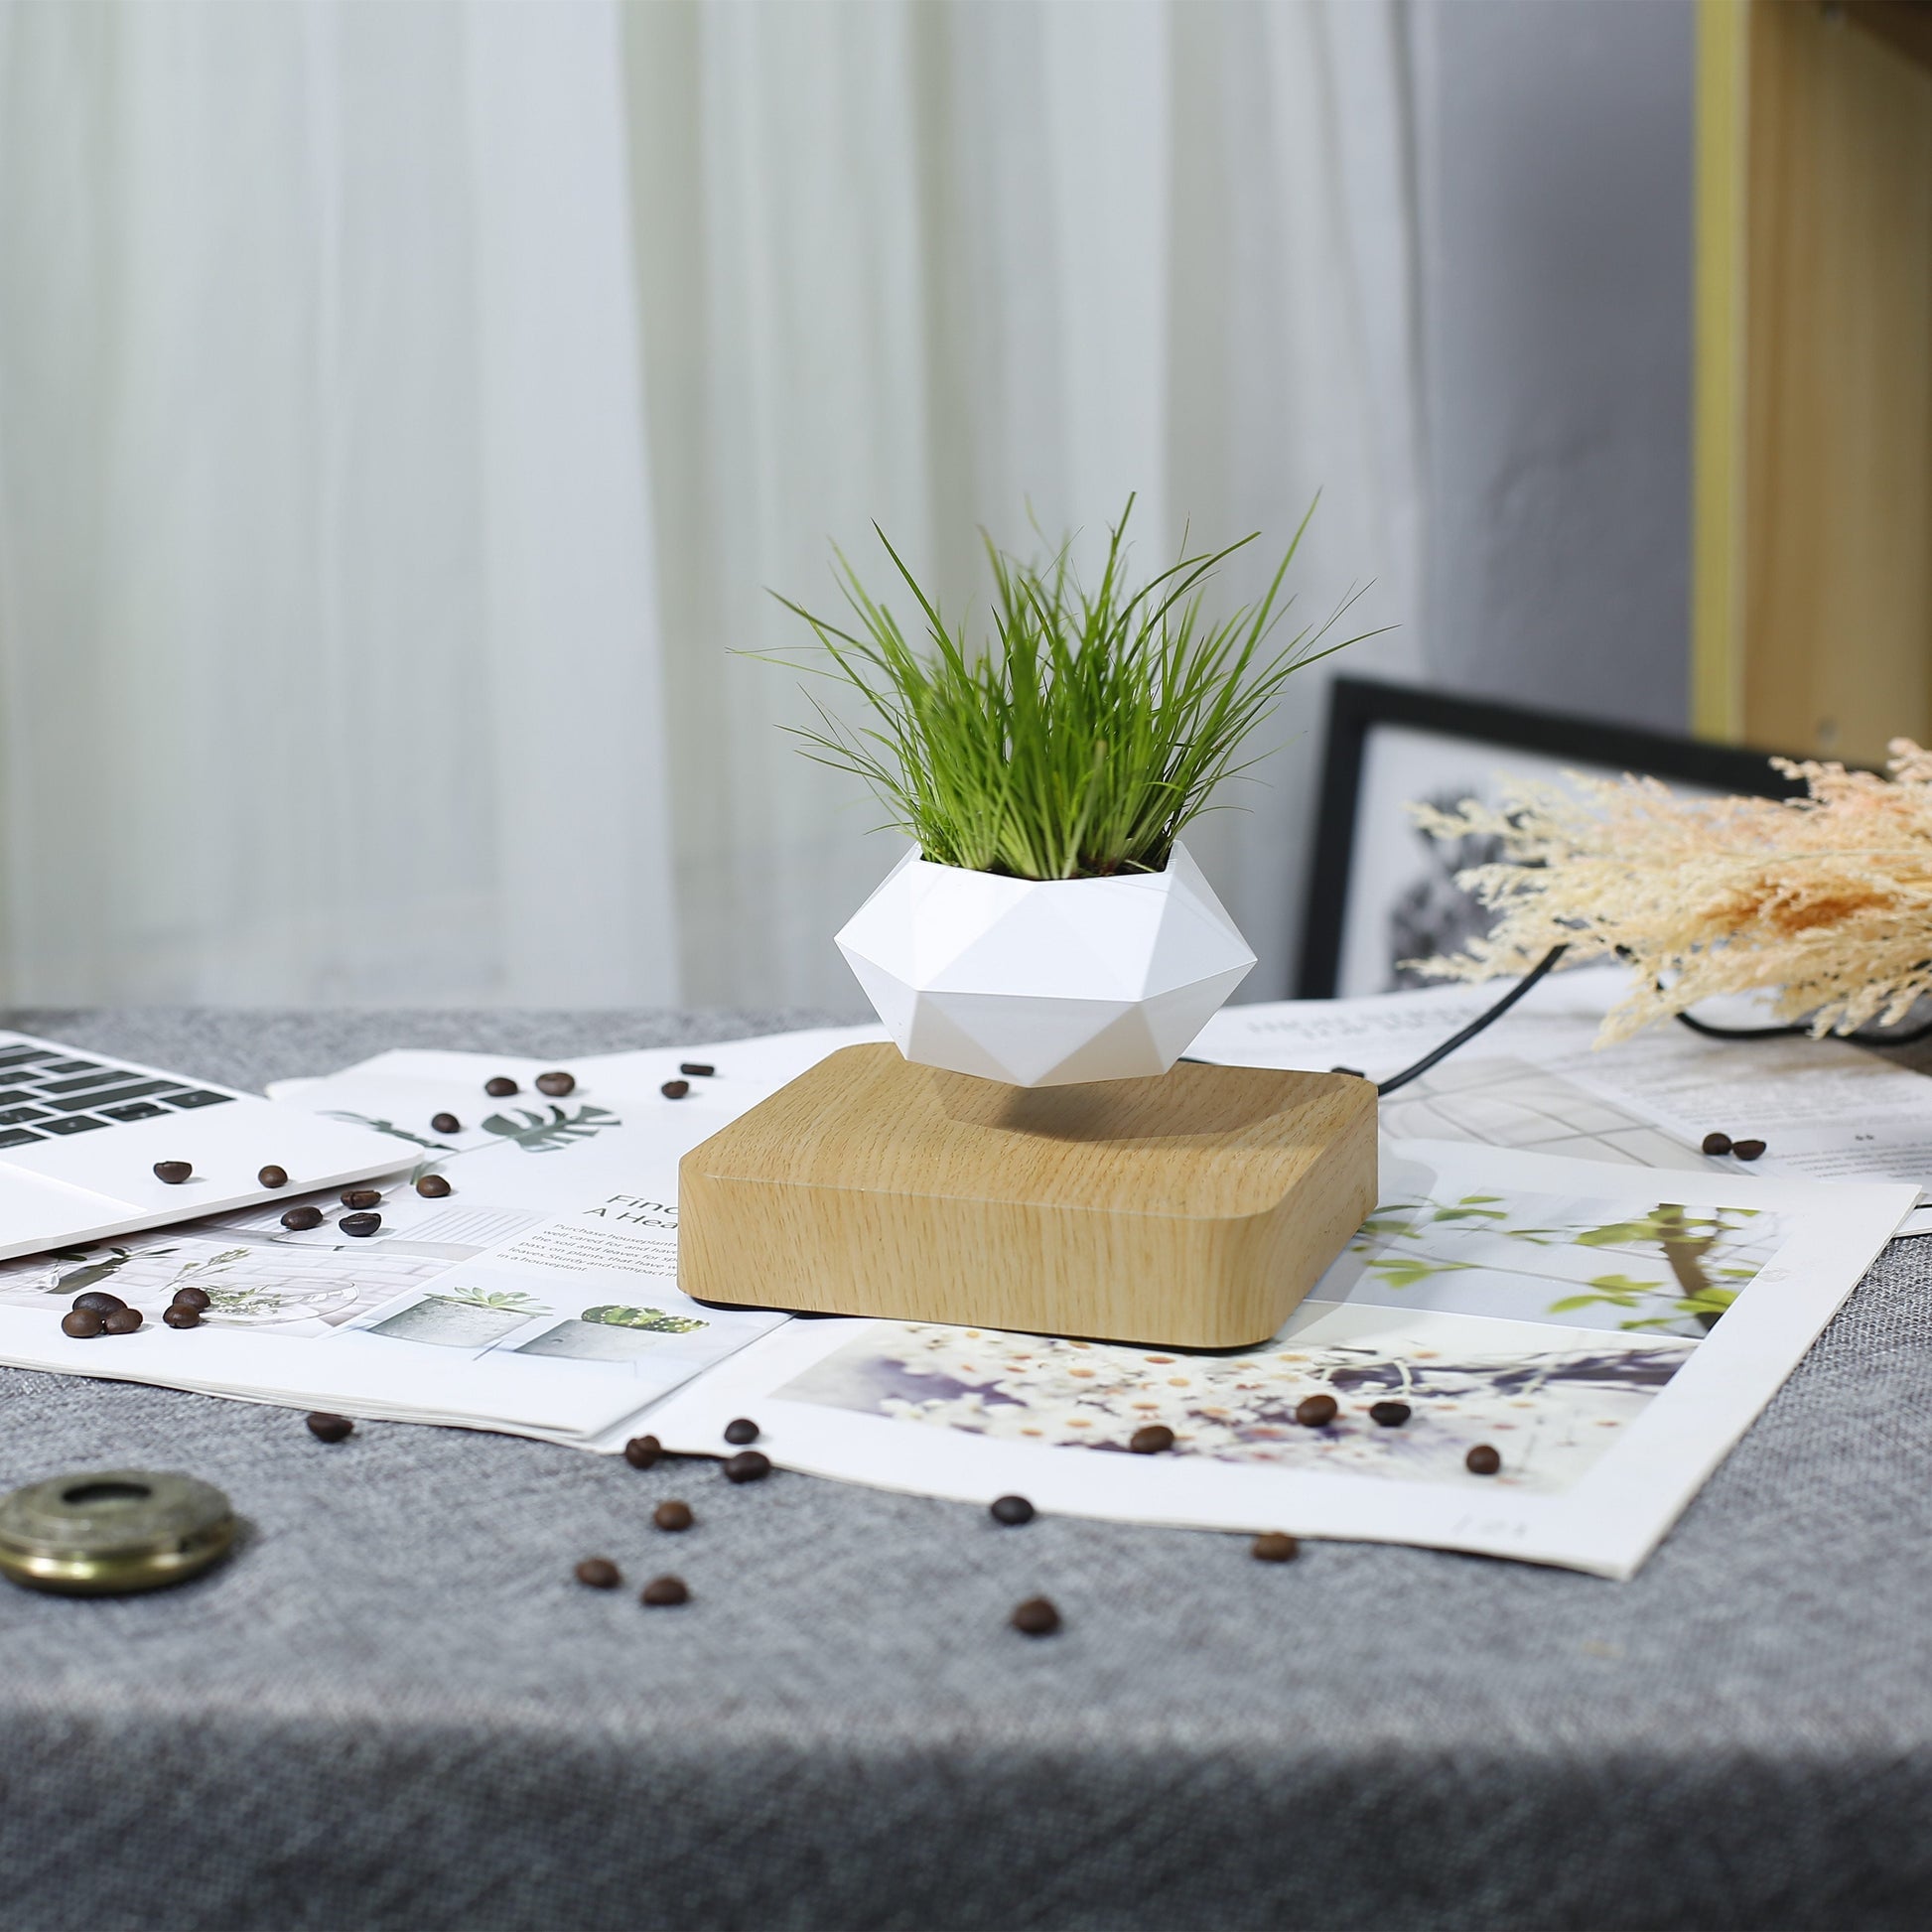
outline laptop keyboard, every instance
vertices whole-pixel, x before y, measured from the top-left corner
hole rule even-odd
[[[223,1104],[233,1096],[117,1065],[109,1059],[78,1058],[60,1046],[0,1045],[0,1151],[48,1139],[107,1129],[173,1112]]]

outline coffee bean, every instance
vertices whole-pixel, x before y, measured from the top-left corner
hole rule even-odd
[[[737,1485],[762,1479],[770,1473],[772,1465],[768,1457],[763,1452],[754,1449],[744,1449],[727,1459],[723,1465],[723,1470],[729,1480]]]
[[[612,1589],[621,1585],[621,1575],[617,1565],[606,1558],[594,1557],[583,1560],[575,1566],[574,1575],[579,1584],[598,1589]]]
[[[1022,1602],[1014,1609],[1010,1620],[1014,1628],[1032,1637],[1043,1636],[1055,1632],[1060,1626],[1060,1617],[1054,1605],[1045,1597],[1035,1597]]]
[[[1154,1454],[1163,1452],[1173,1448],[1175,1440],[1173,1431],[1166,1425],[1157,1424],[1144,1427],[1134,1432],[1130,1439],[1129,1448],[1132,1452],[1139,1454]]]
[[[682,1580],[674,1576],[663,1576],[653,1580],[645,1586],[640,1593],[640,1600],[645,1606],[664,1607],[681,1605],[688,1601],[690,1591]]]
[[[375,1188],[355,1187],[344,1191],[341,1196],[342,1204],[345,1207],[358,1210],[373,1208],[380,1204],[381,1194]]]
[[[132,1308],[125,1308],[111,1311],[101,1318],[101,1332],[109,1334],[123,1334],[135,1332],[143,1325],[143,1316],[140,1311]]]
[[[715,1077],[716,1068],[714,1064],[697,1062],[681,1062],[678,1071],[684,1075],[701,1078]]]
[[[191,1163],[178,1160],[165,1160],[154,1163],[153,1172],[159,1179],[168,1184],[182,1184],[191,1177],[193,1172]]]
[[[270,1164],[261,1168],[258,1173],[258,1182],[261,1186],[272,1189],[280,1189],[288,1184],[289,1176],[285,1169],[278,1165]]]
[[[172,1299],[174,1306],[192,1309],[199,1312],[207,1309],[211,1304],[211,1299],[206,1290],[194,1286],[186,1286],[177,1290]]]
[[[1005,1495],[996,1499],[990,1506],[990,1512],[996,1521],[1007,1526],[1019,1526],[1030,1522],[1035,1515],[1035,1507],[1027,1497],[1016,1495]]]
[[[1410,1420],[1413,1412],[1411,1406],[1403,1401],[1383,1400],[1372,1404],[1369,1413],[1372,1421],[1382,1428],[1400,1428]]]
[[[685,1097],[690,1091],[689,1080],[678,1078],[663,1082],[660,1091],[664,1097],[675,1100]]]
[[[1299,1556],[1299,1543],[1293,1536],[1279,1532],[1262,1534],[1256,1537],[1251,1547],[1251,1555],[1258,1560],[1274,1563],[1285,1563],[1293,1560]]]
[[[344,1215],[339,1224],[343,1233],[355,1237],[366,1237],[374,1234],[381,1226],[381,1214],[374,1212],[358,1212]]]
[[[493,1076],[484,1082],[483,1092],[492,1097],[501,1098],[516,1094],[519,1090],[519,1084],[509,1076]]]
[[[1749,1139],[1733,1142],[1731,1152],[1736,1159],[1747,1162],[1756,1161],[1766,1150],[1766,1143],[1759,1139]]]
[[[653,1513],[653,1521],[656,1527],[666,1532],[682,1532],[692,1527],[695,1521],[694,1515],[688,1504],[680,1500],[671,1499],[658,1504]]]
[[[353,1432],[354,1424],[350,1418],[327,1412],[315,1412],[306,1417],[307,1426],[312,1435],[324,1443],[334,1444],[344,1441]]]
[[[1469,1449],[1464,1459],[1466,1468],[1472,1473],[1480,1475],[1492,1475],[1498,1472],[1501,1466],[1501,1455],[1492,1446],[1479,1445]]]
[[[322,1210],[311,1203],[290,1208],[280,1217],[281,1223],[285,1228],[296,1231],[306,1231],[322,1225],[324,1218]]]
[[[747,1418],[741,1418],[728,1423],[723,1432],[725,1442],[735,1446],[747,1446],[757,1441],[760,1433],[758,1423]]]
[[[177,1303],[163,1311],[162,1320],[172,1328],[181,1329],[191,1328],[201,1324],[201,1311],[193,1307]]]
[[[548,1071],[537,1076],[533,1083],[539,1092],[551,1097],[564,1097],[571,1093],[577,1085],[574,1076],[566,1071]]]
[[[1301,1425],[1308,1428],[1321,1428],[1333,1422],[1337,1414],[1338,1405],[1332,1396],[1319,1394],[1303,1400],[1296,1408],[1295,1419]]]
[[[653,1434],[630,1439],[623,1447],[622,1453],[624,1460],[632,1467],[640,1470],[653,1466],[661,1457],[663,1453],[661,1443]]]
[[[76,1296],[72,1304],[73,1309],[89,1311],[101,1315],[115,1311],[128,1306],[122,1299],[104,1291],[94,1290]]]
[[[460,1119],[448,1112],[440,1112],[432,1117],[430,1124],[433,1131],[441,1135],[453,1135],[462,1131]]]
[[[436,1199],[447,1197],[451,1192],[451,1183],[444,1175],[433,1173],[427,1173],[418,1177],[414,1187],[421,1197]]]
[[[98,1336],[102,1332],[103,1316],[93,1309],[76,1307],[62,1317],[61,1325],[64,1332],[73,1338],[90,1338]]]
[[[1721,1131],[1713,1131],[1705,1136],[1702,1143],[1702,1151],[1706,1156],[1719,1157],[1730,1154],[1734,1146],[1728,1135]]]

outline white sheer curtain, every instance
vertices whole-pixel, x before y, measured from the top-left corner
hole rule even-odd
[[[828,602],[828,539],[876,572],[873,517],[951,595],[972,587],[975,524],[1016,545],[1040,525],[1099,530],[1135,488],[1143,557],[1260,527],[1278,545],[1322,487],[1301,583],[1311,611],[1373,576],[1361,616],[1405,628],[1361,650],[1363,667],[1418,664],[1419,441],[1404,23],[1399,0],[392,0],[380,7],[322,0],[14,0],[0,12],[0,965],[8,999],[857,1002],[828,936],[889,861],[868,800],[792,753],[773,725],[798,713],[797,677],[748,654],[798,640],[764,587]],[[1251,991],[1280,989],[1293,937],[1319,710],[1315,676],[1297,691],[1265,783],[1190,839],[1264,959]]]

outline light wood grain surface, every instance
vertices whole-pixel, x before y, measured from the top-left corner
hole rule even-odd
[[[1701,14],[1696,674],[1698,730],[1775,749],[1879,763],[1892,735],[1932,736],[1932,70],[1856,20],[1804,0],[1705,0]]]
[[[1370,1083],[1345,1076],[1181,1064],[1162,1077],[1028,1091],[909,1064],[889,1044],[844,1048],[683,1158],[680,1173],[680,1286],[703,1300],[1202,1347],[1247,1345],[1273,1334],[1375,1204],[1377,1108]]]

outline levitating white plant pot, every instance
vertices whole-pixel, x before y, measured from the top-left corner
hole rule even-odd
[[[1165,1074],[1255,964],[1255,956],[1185,848],[1175,843],[1165,872],[1040,883],[929,863],[914,852],[902,859],[837,936],[837,943],[903,1056],[913,1062],[1029,1089]]]

